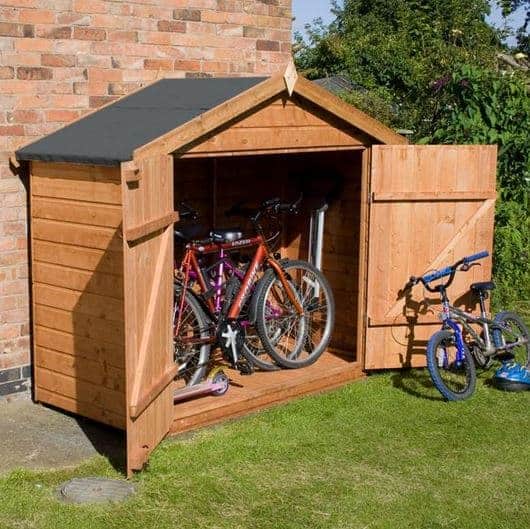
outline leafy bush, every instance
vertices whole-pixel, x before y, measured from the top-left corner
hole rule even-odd
[[[421,140],[426,143],[445,143],[498,144],[498,199],[495,223],[494,260],[494,276],[499,288],[494,292],[494,307],[511,307],[524,300],[530,301],[530,150],[528,146],[528,132],[530,128],[530,100],[525,78],[517,74],[505,74],[468,66],[462,66],[438,88],[445,105],[433,136]]]

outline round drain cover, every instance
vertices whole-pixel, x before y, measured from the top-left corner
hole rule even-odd
[[[125,481],[107,478],[92,477],[86,478],[75,478],[60,485],[58,491],[60,499],[65,502],[72,503],[91,503],[114,502],[124,501],[135,492],[135,488],[132,484]]]

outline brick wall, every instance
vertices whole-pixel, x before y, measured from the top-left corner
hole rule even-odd
[[[232,76],[264,75],[283,70],[290,56],[291,28],[291,0],[0,0],[0,395],[23,391],[28,388],[29,342],[26,194],[22,182],[9,170],[8,159],[19,146],[51,132],[90,109],[95,108],[159,77]]]

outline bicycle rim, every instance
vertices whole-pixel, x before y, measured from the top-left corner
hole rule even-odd
[[[177,335],[177,319],[182,293],[176,290],[173,317],[174,341],[174,359],[179,367],[177,377],[189,386],[199,383],[204,377],[207,369],[211,345],[203,342],[209,337],[207,317],[199,304],[190,293],[186,291]]]

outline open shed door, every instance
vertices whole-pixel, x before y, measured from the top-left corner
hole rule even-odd
[[[368,250],[365,349],[365,369],[375,369],[425,365],[425,349],[428,338],[440,325],[438,314],[440,310],[439,300],[418,285],[407,294],[401,291],[411,275],[419,276],[429,271],[451,264],[462,257],[485,249],[492,252],[496,172],[496,146],[406,146],[380,145],[372,148]],[[470,282],[491,279],[491,258],[482,261],[468,272],[458,274],[449,292],[450,300],[456,304],[471,308],[472,299],[468,292]],[[428,296],[429,304],[423,301]]]
[[[129,169],[126,164],[122,164],[123,215],[124,281],[125,303],[126,375],[127,420],[126,425],[127,449],[127,475],[142,468],[151,452],[168,432],[173,419],[173,380],[176,373],[176,366],[173,360],[172,341],[173,269],[173,222],[177,219],[173,209],[173,158],[169,156],[156,156],[143,161],[137,171]]]

